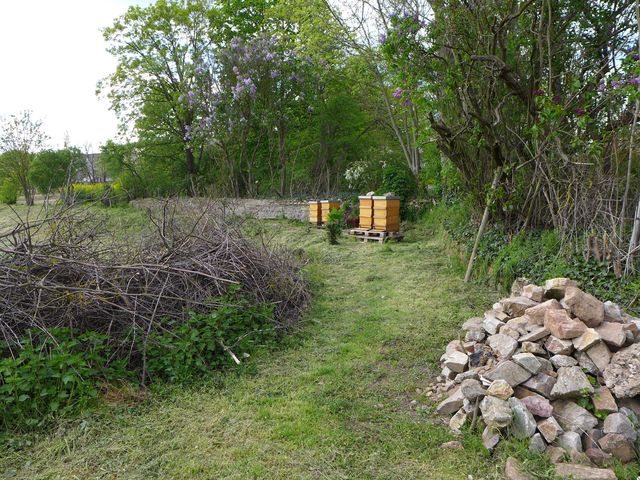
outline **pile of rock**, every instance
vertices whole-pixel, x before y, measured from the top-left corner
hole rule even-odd
[[[449,423],[452,430],[459,431],[465,423],[484,422],[483,444],[491,450],[505,435],[529,439],[531,449],[538,452],[547,451],[557,464],[569,458],[576,463],[604,465],[614,457],[623,462],[635,461],[637,454],[636,443],[640,434],[640,328],[640,320],[627,315],[614,303],[601,301],[578,288],[577,283],[564,277],[546,281],[544,288],[533,284],[515,285],[511,296],[498,302],[482,317],[471,318],[463,324],[464,338],[450,342],[441,358],[442,368],[438,389],[448,395],[436,408],[441,415],[453,415]]]

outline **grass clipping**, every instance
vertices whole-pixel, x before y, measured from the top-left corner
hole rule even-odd
[[[197,210],[182,207],[175,202],[163,202],[147,210],[152,228],[133,239],[118,238],[118,233],[108,226],[108,216],[102,215],[93,208],[71,207],[56,207],[35,221],[20,220],[13,230],[0,236],[0,333],[10,350],[20,348],[19,338],[32,328],[47,332],[60,327],[70,327],[80,331],[93,331],[106,334],[120,358],[126,357],[133,364],[144,362],[146,340],[152,332],[168,329],[166,319],[184,321],[190,312],[207,313],[218,306],[215,299],[224,294],[231,285],[238,285],[243,293],[258,304],[274,304],[274,327],[284,332],[294,326],[309,302],[309,292],[298,262],[291,254],[264,241],[249,241],[241,233],[242,226],[238,221],[226,218],[212,206],[199,205]]]

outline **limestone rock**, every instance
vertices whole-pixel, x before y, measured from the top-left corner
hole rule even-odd
[[[494,369],[486,374],[485,377],[490,380],[504,379],[513,387],[522,383],[529,379],[532,374],[511,360],[507,360],[499,363]]]
[[[542,369],[542,364],[536,356],[531,353],[518,353],[512,357],[513,361],[519,365],[533,374],[537,373]]]
[[[589,459],[592,463],[599,466],[603,466],[610,462],[613,457],[612,455],[605,452],[598,447],[593,448],[589,448],[585,450],[585,453]]]
[[[572,339],[573,344],[575,349],[579,351],[584,351],[591,347],[597,343],[600,342],[601,338],[600,334],[593,328],[587,328],[583,334],[578,337]]]
[[[632,462],[636,457],[636,453],[633,446],[623,435],[615,433],[609,433],[601,438],[599,441],[600,446],[605,453],[609,453],[624,463]]]
[[[498,359],[503,360],[509,359],[513,354],[516,350],[518,346],[518,342],[510,336],[499,333],[494,335],[489,336],[486,343],[496,352]]]
[[[460,409],[456,414],[452,416],[449,422],[449,427],[452,431],[456,433],[460,433],[460,430],[467,420],[468,414],[464,409]]]
[[[529,444],[529,451],[540,454],[544,453],[547,445],[543,437],[540,433],[535,433],[531,438]]]
[[[469,370],[467,371],[459,374],[455,377],[454,382],[458,384],[461,384],[464,380],[471,379],[479,380],[479,375],[477,371],[473,370]]]
[[[552,445],[548,445],[546,451],[546,453],[553,464],[558,464],[564,461],[565,456],[565,452],[562,448]]]
[[[519,296],[522,294],[522,290],[524,286],[531,283],[530,280],[525,277],[517,277],[512,284],[510,291],[510,296],[515,297]]]
[[[604,423],[603,432],[606,434],[614,433],[622,435],[630,442],[633,443],[637,440],[637,433],[635,427],[627,416],[622,413],[612,413],[606,417]]]
[[[521,343],[521,347],[520,351],[523,353],[529,353],[541,355],[545,354],[545,352],[544,348],[540,345],[536,343],[527,341],[525,341]]]
[[[596,468],[582,465],[568,464],[558,464],[556,467],[556,475],[562,479],[583,480],[616,480],[617,478],[613,470]]]
[[[482,441],[483,445],[486,449],[491,450],[499,443],[500,437],[499,430],[491,428],[487,426],[483,429],[482,437]]]
[[[626,340],[626,334],[625,325],[621,323],[603,322],[600,326],[596,328],[598,333],[602,339],[604,341],[609,345],[615,347],[621,347],[625,344]]]
[[[570,355],[574,349],[572,340],[562,340],[552,335],[547,338],[545,345],[546,350],[552,354],[563,355]]]
[[[631,398],[640,394],[640,343],[636,343],[617,352],[613,356],[609,364],[605,369],[603,375],[606,385],[612,392],[616,398]]]
[[[502,379],[494,380],[486,391],[486,394],[496,397],[503,400],[506,400],[513,395],[514,391],[507,381]]]
[[[574,402],[569,400],[558,400],[552,403],[554,410],[554,417],[565,431],[571,431],[581,433],[595,427],[598,423],[598,419],[585,409]]]
[[[544,373],[539,373],[523,383],[524,387],[533,391],[546,397],[551,397],[551,392],[556,382],[556,379]]]
[[[556,440],[556,444],[562,448],[568,453],[570,453],[574,450],[580,452],[582,451],[582,446],[581,437],[580,433],[575,432],[571,431],[567,431],[558,436]]]
[[[511,427],[511,431],[514,436],[521,439],[526,438],[530,438],[536,432],[536,422],[532,414],[522,402],[516,398],[512,397],[508,399],[509,407],[511,407],[513,415],[513,419]]]
[[[448,354],[443,364],[452,371],[459,373],[463,372],[468,362],[468,355],[459,351],[455,351]]]
[[[464,397],[460,388],[458,387],[444,400],[438,405],[436,409],[437,413],[443,415],[447,415],[452,414],[460,409],[463,405]]]
[[[537,426],[538,429],[548,443],[552,443],[555,439],[565,431],[562,428],[554,417],[551,417],[539,422]]]
[[[487,426],[497,428],[503,428],[511,424],[513,417],[513,413],[508,402],[492,396],[485,396],[480,404],[480,409],[484,421]]]
[[[509,336],[515,340],[518,340],[521,335],[518,331],[510,327],[505,324],[505,325],[501,327],[500,332],[500,334]]]
[[[463,397],[471,401],[473,401],[480,397],[485,395],[485,391],[482,387],[480,381],[475,379],[467,379],[462,381],[460,387]]]
[[[558,378],[551,392],[551,398],[568,398],[579,397],[587,393],[592,394],[594,389],[587,377],[580,367],[575,366],[573,367],[562,367],[558,369]]]
[[[483,322],[483,327],[488,334],[492,335],[497,333],[504,324],[505,323],[498,319],[494,316],[486,316]]]
[[[534,342],[544,338],[550,334],[550,331],[546,328],[542,326],[538,326],[532,330],[528,334],[522,335],[519,339],[520,342]]]
[[[449,449],[456,450],[463,449],[464,447],[460,441],[459,441],[453,440],[455,441],[444,442],[446,443],[441,444],[439,448],[444,449]]]
[[[568,287],[577,287],[577,282],[574,281],[567,278],[554,278],[546,281],[544,286],[545,290],[545,296],[548,298],[553,298],[559,300],[565,296],[565,292]]]
[[[578,361],[574,357],[566,355],[554,355],[550,360],[553,365],[556,369],[563,367],[569,367],[578,365]]]
[[[556,299],[552,299],[531,307],[525,310],[525,316],[529,319],[531,323],[542,326],[544,322],[545,315],[547,310],[551,309],[555,309],[559,310],[563,308],[560,303]]]
[[[532,395],[519,399],[527,408],[532,414],[541,417],[551,417],[553,413],[553,407],[548,399],[540,395]]]
[[[525,310],[538,304],[538,303],[524,296],[519,296],[517,297],[511,297],[501,300],[500,302],[503,307],[505,311],[513,317],[521,316],[525,314]]]
[[[572,313],[579,318],[589,327],[595,327],[601,324],[604,318],[604,304],[598,299],[574,286],[568,286],[565,292],[564,301],[570,308]]]
[[[600,372],[598,368],[589,357],[586,352],[575,352],[574,357],[578,362],[579,366],[589,373],[593,375],[598,375]]]
[[[624,321],[623,313],[621,309],[617,304],[607,300],[604,304],[604,321],[610,322],[623,323]]]
[[[517,331],[521,335],[527,334],[529,331],[526,326],[529,324],[530,320],[526,315],[518,317],[508,320],[505,324],[505,326]]]
[[[585,451],[592,448],[600,449],[598,442],[604,435],[601,429],[595,428],[586,431],[582,437],[583,444],[583,448]]]
[[[538,286],[534,284],[528,284],[523,287],[521,292],[521,296],[523,296],[532,300],[535,302],[542,302],[544,296],[544,292],[545,292],[544,288]]]
[[[603,386],[596,389],[592,398],[593,405],[596,412],[600,412],[611,413],[618,411],[618,407],[614,398],[610,390],[606,387]]]
[[[505,476],[506,480],[531,480],[530,476],[523,474],[517,461],[513,457],[509,457],[505,464]]]
[[[608,347],[604,342],[600,342],[595,345],[587,350],[586,353],[588,357],[596,368],[596,373],[602,373],[606,368],[609,364],[611,359],[611,353]]]
[[[461,328],[466,331],[474,329],[478,329],[482,328],[483,324],[484,318],[478,317],[472,317],[463,323]]]
[[[577,319],[572,319],[565,310],[559,310],[551,309],[546,311],[544,322],[544,326],[556,337],[563,340],[575,338],[583,334],[587,328],[584,323]]]
[[[486,336],[485,331],[482,327],[478,329],[470,329],[466,331],[465,336],[465,341],[469,341],[480,342],[484,340]]]

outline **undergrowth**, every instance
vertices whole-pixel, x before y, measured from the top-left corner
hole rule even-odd
[[[637,276],[618,278],[608,263],[584,258],[583,252],[578,250],[575,245],[563,245],[557,233],[551,230],[529,231],[513,235],[508,234],[498,225],[490,225],[484,234],[479,245],[474,270],[474,278],[506,292],[517,278],[524,277],[533,283],[540,284],[547,279],[557,277],[567,277],[578,281],[582,289],[602,299],[614,301],[632,312],[640,313],[639,296],[640,280]],[[470,221],[471,215],[469,207],[463,202],[450,205],[441,204],[427,212],[423,221],[432,227],[441,228],[454,243],[455,247],[462,256],[467,258],[471,252],[477,231],[477,226]]]

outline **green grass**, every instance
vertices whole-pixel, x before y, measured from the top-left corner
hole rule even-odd
[[[406,242],[391,245],[359,244],[348,238],[333,248],[326,243],[324,231],[281,220],[248,230],[274,232],[276,241],[305,251],[309,261],[306,269],[316,295],[301,329],[274,352],[261,352],[235,373],[213,375],[198,386],[157,386],[148,400],[128,407],[125,393],[115,405],[90,412],[83,418],[62,422],[55,431],[12,439],[0,453],[0,476],[21,479],[156,479],[468,479],[499,479],[506,454],[515,454],[540,478],[548,478],[549,466],[540,457],[530,456],[522,443],[508,442],[492,456],[483,448],[477,434],[462,435],[465,450],[442,450],[438,445],[455,438],[433,411],[435,404],[421,393],[437,373],[437,362],[446,343],[456,336],[461,321],[487,309],[497,294],[477,285],[464,284],[458,271],[453,269],[440,239],[422,230],[410,231]]]

